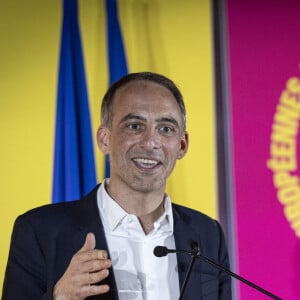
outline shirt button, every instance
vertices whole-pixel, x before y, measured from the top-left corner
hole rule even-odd
[[[134,219],[135,218],[131,215],[127,215],[129,216],[127,218],[128,222],[132,222]]]

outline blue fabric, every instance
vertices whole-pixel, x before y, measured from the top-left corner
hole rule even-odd
[[[81,198],[84,195],[96,184],[96,177],[91,127],[83,58],[78,21],[78,13],[77,0],[64,0],[63,4],[64,10],[61,44],[58,85],[57,102],[54,165],[52,201],[54,203],[68,201]]]
[[[106,9],[107,31],[108,58],[109,66],[109,83],[110,85],[128,73],[125,52],[122,37],[120,26],[118,18],[117,0],[106,0]],[[105,170],[105,176],[109,178],[110,171],[108,157],[106,157]]]

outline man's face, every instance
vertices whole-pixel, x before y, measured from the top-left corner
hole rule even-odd
[[[98,142],[99,146],[104,153],[109,155],[111,176],[110,177],[110,186],[113,188],[119,188],[126,187],[141,192],[146,193],[158,190],[164,191],[167,178],[173,170],[176,160],[182,158],[186,153],[188,144],[187,133],[183,131],[183,122],[180,109],[174,97],[169,90],[158,84],[145,81],[130,82],[116,92],[112,112],[112,123],[111,128],[104,127],[100,127],[98,131]]]

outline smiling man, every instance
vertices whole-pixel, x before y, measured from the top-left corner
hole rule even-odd
[[[102,152],[109,156],[111,178],[106,179],[89,194],[79,201],[50,205],[35,209],[19,217],[15,223],[3,292],[3,299],[52,299],[61,300],[102,299],[173,300],[179,298],[181,287],[185,278],[190,259],[184,255],[170,255],[161,258],[154,256],[153,250],[158,244],[169,248],[188,249],[191,239],[200,245],[201,253],[228,268],[228,257],[222,230],[218,222],[196,211],[174,204],[165,192],[166,182],[174,167],[177,160],[183,158],[188,148],[188,135],[186,131],[186,113],[181,93],[171,80],[159,74],[145,72],[129,74],[112,85],[104,96],[101,111],[102,122],[97,133],[97,143]],[[196,260],[185,294],[185,299],[191,300],[202,299],[212,300],[223,299],[231,299],[231,286],[229,277],[210,266]]]

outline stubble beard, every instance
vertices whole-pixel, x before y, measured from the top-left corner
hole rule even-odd
[[[163,193],[165,190],[166,182],[166,178],[145,178],[146,177],[145,175],[143,179],[142,176],[133,176],[133,177],[130,183],[131,188],[137,192],[144,193],[144,194],[149,193],[161,190]]]

